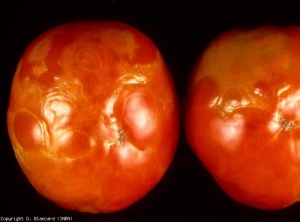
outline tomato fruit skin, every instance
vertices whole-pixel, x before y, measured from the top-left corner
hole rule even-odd
[[[61,25],[48,30],[31,43],[22,56],[13,80],[7,117],[8,130],[17,160],[22,170],[30,182],[40,194],[64,208],[93,213],[104,212],[102,213],[114,212],[128,207],[146,194],[160,181],[170,164],[175,153],[179,134],[179,115],[178,104],[172,78],[158,50],[151,40],[139,31],[123,23],[104,21],[85,21]]]
[[[194,152],[225,192],[236,201],[255,208],[264,209],[280,209],[288,206],[298,201],[300,194],[300,100],[300,27],[282,27],[264,26],[255,29],[247,30],[237,29],[223,33],[212,42],[198,59],[189,81],[188,92],[184,116],[185,132],[189,143]]]

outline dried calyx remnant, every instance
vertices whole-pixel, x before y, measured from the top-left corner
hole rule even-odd
[[[289,131],[293,130],[296,126],[295,122],[294,120],[288,121],[285,120],[282,115],[280,111],[278,112],[279,114],[279,121],[280,127],[284,129],[285,131]]]
[[[125,132],[123,130],[119,129],[118,132],[118,137],[119,135],[118,142],[120,144],[121,144],[125,142],[126,138]]]

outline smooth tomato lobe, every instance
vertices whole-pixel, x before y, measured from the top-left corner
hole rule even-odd
[[[32,151],[40,149],[43,145],[44,139],[43,133],[40,125],[36,119],[33,115],[27,112],[21,112],[19,113],[18,113],[14,120],[13,127],[15,134],[17,140],[23,148],[25,150]]]
[[[147,100],[146,96],[145,96],[138,93],[131,95],[126,101],[124,105],[124,116],[126,121],[130,126],[136,139],[141,140],[150,136],[154,131],[156,127],[156,120],[154,115]]]

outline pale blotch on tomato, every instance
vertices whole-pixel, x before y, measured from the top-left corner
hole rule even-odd
[[[110,63],[109,58],[104,55],[107,54],[106,49],[102,48],[98,39],[92,42],[88,42],[88,37],[84,37],[77,39],[71,44],[63,50],[61,55],[57,63],[62,67],[63,73],[61,73],[69,79],[76,77],[87,93],[92,94],[94,93],[91,91],[95,86],[95,84],[103,79],[107,79],[109,75],[108,68],[105,64]],[[95,75],[96,72],[99,75]]]
[[[38,77],[49,70],[45,62],[46,57],[51,49],[52,47],[52,43],[53,39],[50,37],[46,37],[43,39],[39,41],[34,47],[28,56],[28,62],[33,63],[34,65],[32,69],[32,73],[37,77]]]
[[[127,56],[129,60],[133,59],[135,57],[136,51],[136,50],[140,48],[136,43],[134,36],[131,32],[123,30],[108,30],[102,33],[104,34],[101,37],[101,41],[107,46],[113,50],[113,51],[122,56]]]

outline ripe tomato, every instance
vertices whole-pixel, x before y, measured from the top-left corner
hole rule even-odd
[[[298,200],[300,195],[300,74],[300,27],[281,28],[268,26],[250,30],[233,30],[223,34],[213,41],[205,51],[196,64],[190,81],[189,90],[185,113],[185,128],[188,141],[195,153],[214,178],[227,194],[237,201],[253,207],[264,209],[279,209],[290,205]]]
[[[89,21],[66,24],[56,27],[46,32],[39,37],[27,48],[20,61],[12,83],[11,94],[7,118],[8,129],[17,160],[25,175],[38,192],[64,208],[94,213],[101,212],[113,212],[125,208],[138,200],[156,185],[168,168],[175,153],[179,132],[179,111],[172,78],[157,48],[147,37],[135,29],[122,23],[114,22]]]

